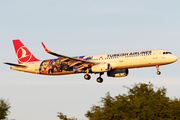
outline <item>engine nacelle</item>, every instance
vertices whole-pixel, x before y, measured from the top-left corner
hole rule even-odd
[[[91,67],[91,71],[96,73],[101,72],[106,72],[110,70],[110,64],[106,63],[102,63],[95,65]]]
[[[107,71],[107,76],[110,77],[124,77],[128,75],[129,71],[128,69],[120,69],[116,70],[112,70],[108,72]]]

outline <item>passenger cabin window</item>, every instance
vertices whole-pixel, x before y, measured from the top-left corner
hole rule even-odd
[[[163,52],[163,54],[173,54],[170,52]]]

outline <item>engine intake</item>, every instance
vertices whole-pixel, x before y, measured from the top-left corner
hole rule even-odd
[[[129,71],[128,69],[120,69],[116,70],[112,70],[108,72],[107,71],[107,76],[110,77],[124,77],[128,75]]]

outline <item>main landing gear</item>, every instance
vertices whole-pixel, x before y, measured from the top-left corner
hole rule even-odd
[[[102,75],[105,73],[100,73],[100,77],[97,78],[97,82],[102,83],[103,82],[103,78],[101,78],[101,74]]]
[[[88,74],[84,75],[84,77],[86,80],[90,80],[91,78],[91,76],[89,74],[89,69],[87,69],[87,73]]]
[[[102,83],[103,82],[103,78],[101,78],[101,76],[105,73],[100,73],[100,77],[97,78],[97,80],[96,80],[98,83]],[[91,76],[87,73],[88,74],[84,75],[84,77],[86,80],[90,80],[91,78]]]
[[[91,78],[92,77],[88,74],[84,75],[84,77],[86,80],[90,80]]]
[[[159,76],[161,73],[159,70],[159,65],[156,65],[157,73]]]

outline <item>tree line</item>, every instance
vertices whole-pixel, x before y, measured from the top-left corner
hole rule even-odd
[[[85,115],[89,120],[179,120],[180,118],[180,99],[174,98],[175,99],[170,99],[170,98],[166,96],[167,90],[165,87],[155,89],[152,83],[144,84],[146,83],[141,83],[137,84],[134,84],[132,88],[131,88],[124,86],[128,89],[128,93],[126,94],[120,95],[120,94],[114,97],[111,96],[109,92],[103,97],[101,98],[100,105],[95,105],[90,108],[91,109],[87,111]],[[62,113],[58,113],[57,117],[61,120],[77,120],[77,118],[67,118],[67,116]]]
[[[9,113],[10,113],[9,109],[11,108],[9,101],[2,98],[0,100],[0,120],[6,119]]]
[[[146,84],[144,83],[133,84],[132,88],[124,86],[128,89],[128,90],[127,94],[120,94],[114,97],[112,97],[108,91],[105,96],[101,98],[100,105],[95,105],[90,108],[90,110],[86,111],[85,116],[90,120],[143,120],[180,120],[180,99],[176,98],[172,99],[166,96],[167,90],[165,87],[154,88],[154,85],[151,83]],[[9,101],[2,98],[0,100],[0,120],[2,120],[6,119],[10,112],[9,110],[11,107]],[[69,118],[61,112],[58,112],[57,117],[61,120],[77,120],[79,119],[74,117],[70,118]]]

